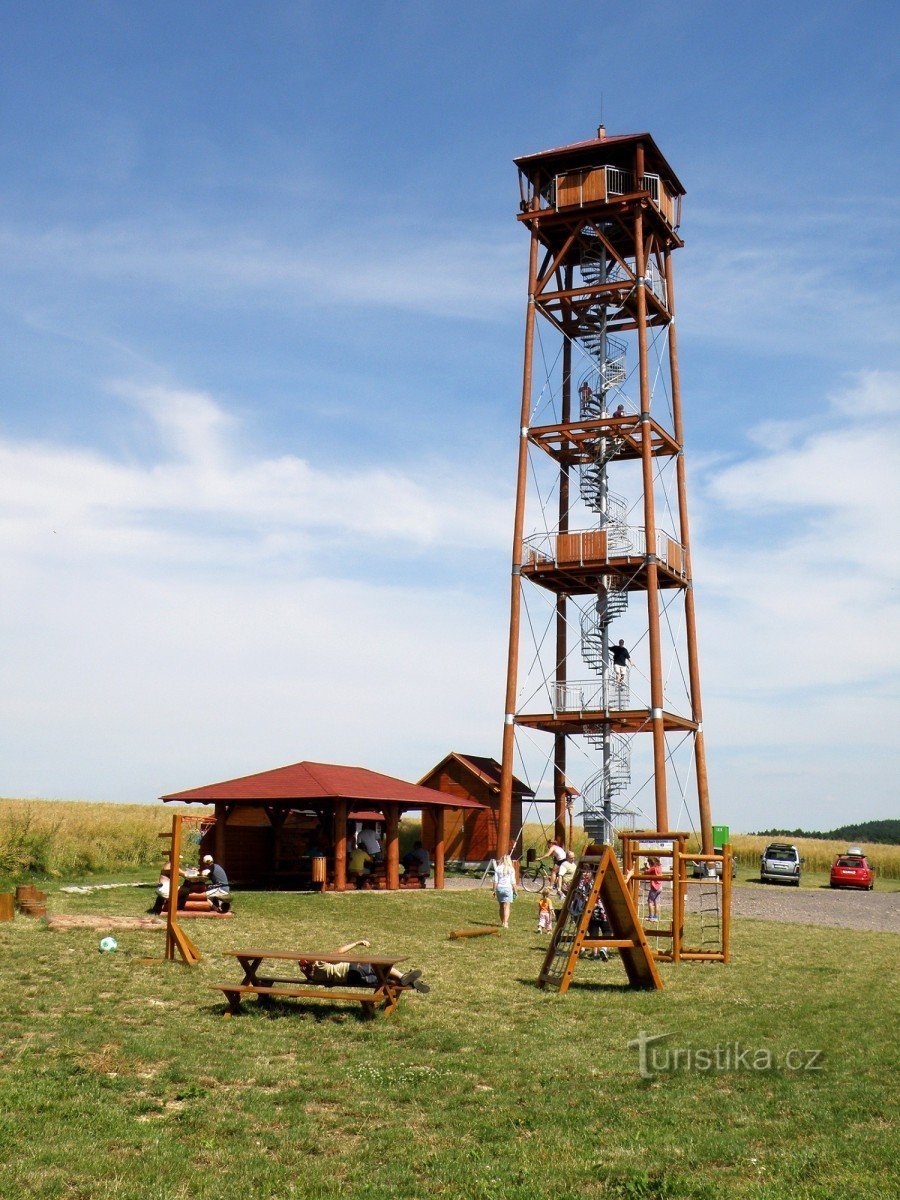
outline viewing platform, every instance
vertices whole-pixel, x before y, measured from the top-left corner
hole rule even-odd
[[[641,457],[644,438],[649,438],[651,456],[676,456],[681,448],[673,436],[652,418],[645,422],[638,415],[629,414],[618,417],[610,416],[587,420],[533,427],[528,433],[528,441],[545,451],[563,465],[585,465],[594,462],[600,446],[604,443],[614,444],[616,461],[636,460]]]
[[[573,595],[586,594],[597,591],[599,578],[612,572],[622,577],[626,591],[646,591],[649,560],[644,527],[628,526],[624,537],[617,529],[611,538],[609,529],[600,529],[536,534],[524,540],[522,575],[551,591]],[[656,531],[654,550],[659,588],[685,587],[688,582],[683,546],[663,531]]]
[[[619,710],[585,709],[577,712],[561,710],[548,713],[524,713],[515,715],[515,725],[552,734],[589,736],[593,733],[601,733],[605,730],[618,735],[652,731],[653,723],[650,708]],[[689,732],[698,730],[698,723],[689,718],[664,710],[662,718],[664,732]]]

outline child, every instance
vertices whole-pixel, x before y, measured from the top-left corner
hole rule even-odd
[[[548,886],[541,891],[538,903],[538,933],[551,933],[553,928],[554,910],[551,895],[551,890]]]
[[[590,917],[587,933],[590,940],[597,940],[604,938],[611,938],[613,933],[602,904],[598,898]],[[609,952],[606,947],[594,948],[592,956],[594,960],[601,959],[605,962],[609,962]]]
[[[661,859],[655,856],[648,857],[647,875],[649,879],[649,883],[647,896],[648,920],[659,921],[659,900],[662,890],[661,878],[662,874]]]

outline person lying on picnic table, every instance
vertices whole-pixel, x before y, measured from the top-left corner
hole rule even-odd
[[[378,983],[378,979],[370,963],[363,961],[356,962],[330,963],[315,960],[299,960],[299,967],[309,982],[330,987],[344,985],[366,987],[375,987]],[[423,994],[430,992],[430,986],[421,979],[422,971],[416,968],[402,973],[395,967],[391,967],[388,973],[389,978],[404,987],[410,987]],[[345,954],[359,946],[369,948],[372,944],[366,939],[360,939],[340,947],[335,951],[336,955]]]

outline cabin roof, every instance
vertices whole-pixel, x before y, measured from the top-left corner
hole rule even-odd
[[[489,787],[492,791],[499,792],[501,771],[501,765],[494,758],[455,752],[451,752],[418,781],[422,785],[441,771],[451,760],[455,760]],[[535,792],[514,776],[512,782],[513,796],[534,798]]]
[[[486,807],[479,802],[441,795],[433,790],[361,767],[309,762],[295,764],[162,796],[164,802],[194,803],[237,802],[252,804],[333,802],[340,799],[372,806],[388,803],[398,803],[407,809],[417,809],[427,806],[480,809]]]

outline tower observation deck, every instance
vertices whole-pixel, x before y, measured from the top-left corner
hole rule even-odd
[[[601,126],[596,138],[519,158],[520,208],[517,218],[529,233],[530,247],[511,588],[509,646],[497,853],[509,850],[509,810],[515,760],[543,762],[542,773],[553,776],[556,834],[564,836],[566,803],[574,788],[580,795],[586,829],[597,840],[610,840],[617,815],[625,804],[639,807],[658,831],[677,827],[685,816],[696,816],[705,853],[712,851],[687,503],[672,256],[683,244],[679,235],[683,187],[649,133],[608,137]]]

